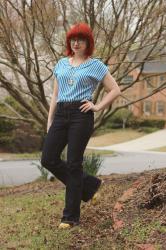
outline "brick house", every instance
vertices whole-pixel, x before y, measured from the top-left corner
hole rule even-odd
[[[165,60],[156,60],[145,62],[144,67],[141,74],[140,81],[136,83],[133,87],[128,88],[124,93],[123,91],[123,97],[120,96],[114,103],[114,107],[122,105],[140,98],[145,96],[152,91],[156,87],[160,86],[160,84],[165,82],[166,86],[166,57]],[[161,119],[166,120],[166,89],[159,92],[148,98],[131,105],[127,108],[132,111],[135,116],[139,118],[152,119]],[[123,79],[123,87],[128,84],[132,83],[136,79],[139,72],[139,68],[133,70],[130,74]],[[145,77],[149,79],[144,80]]]

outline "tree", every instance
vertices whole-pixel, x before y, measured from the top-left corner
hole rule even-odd
[[[139,81],[143,67],[145,62],[164,55],[165,37],[165,6],[164,0],[124,0],[120,1],[116,0],[55,0],[2,0],[0,4],[0,67],[0,88],[4,89],[21,104],[24,109],[29,113],[29,117],[19,116],[15,115],[12,119],[21,119],[27,121],[36,123],[44,129],[46,125],[53,80],[53,68],[58,59],[64,55],[65,45],[65,34],[71,24],[79,21],[88,22],[94,32],[96,45],[95,56],[101,59],[106,65],[110,65],[110,71],[121,87],[123,96],[126,90],[130,88]],[[113,114],[118,110],[140,100],[137,99],[119,107],[114,109],[110,107],[104,111],[98,112],[95,118],[95,128],[100,126]],[[123,85],[123,78],[136,68],[140,69],[137,79],[127,85]],[[101,99],[104,94],[104,89],[100,83],[94,95],[94,103]],[[165,82],[153,90],[148,96],[144,96],[140,99],[144,99],[166,87]],[[6,118],[5,113],[0,116]]]
[[[113,117],[114,117],[114,121],[117,121],[118,123],[122,123],[122,128],[125,129],[126,127],[126,123],[128,122],[129,118],[133,117],[132,116],[132,112],[128,109],[126,108],[122,108],[116,112]]]

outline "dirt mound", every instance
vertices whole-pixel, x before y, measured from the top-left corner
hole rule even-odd
[[[132,247],[128,249],[139,249],[138,246],[150,244],[156,247],[151,249],[165,249],[166,229],[166,169],[162,169],[153,171],[155,170],[145,172],[141,174],[142,180],[140,184],[128,200],[125,201],[123,209],[121,213],[119,213],[118,219],[123,221],[124,226],[119,231],[123,241],[124,239],[127,245],[131,243]],[[137,246],[136,248],[132,248],[133,240]],[[145,247],[140,249],[146,249]]]
[[[151,177],[150,182],[148,185],[145,181],[144,186],[141,190],[142,190],[141,197],[139,197],[138,202],[139,202],[138,205],[139,208],[143,208],[152,209],[159,206],[164,206],[162,205],[166,204],[166,173],[156,173],[158,174],[153,174]]]

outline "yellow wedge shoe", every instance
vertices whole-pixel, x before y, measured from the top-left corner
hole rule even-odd
[[[62,223],[64,222],[60,223],[59,227],[57,228],[62,229],[67,229],[71,228],[71,225],[67,223]]]
[[[100,195],[98,191],[97,193],[95,193],[91,200],[91,204],[94,205],[98,204],[101,198],[101,193]]]
[[[101,199],[101,197],[100,190],[104,183],[103,179],[101,183],[101,184],[98,190],[97,191],[93,196],[90,203],[93,205],[95,205],[99,203]]]

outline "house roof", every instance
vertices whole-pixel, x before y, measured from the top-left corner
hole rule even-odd
[[[153,46],[148,46],[140,50],[131,51],[128,53],[128,57],[130,61],[133,61],[133,63],[138,62],[143,62],[145,61],[145,63],[144,63],[142,73],[166,73],[166,48],[164,47],[159,47],[159,46],[154,49],[153,50],[150,54],[150,56],[148,56],[148,54],[150,51],[152,47]]]
[[[166,61],[162,62],[164,61],[148,61],[150,62],[145,62],[142,73],[166,73]]]

